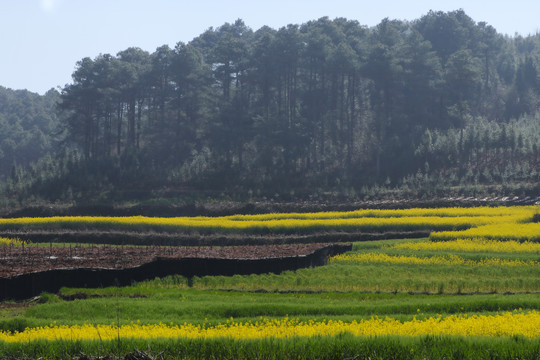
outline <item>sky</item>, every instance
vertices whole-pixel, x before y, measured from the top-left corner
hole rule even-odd
[[[450,1],[424,0],[274,0],[267,1],[251,0],[0,0],[0,85],[12,89],[24,89],[42,94],[52,88],[60,89],[69,83],[77,62],[85,57],[94,58],[100,54],[115,54],[130,47],[138,47],[151,53],[159,46],[166,45],[173,47],[180,41],[188,42],[211,27],[217,28],[227,22],[231,23],[240,18],[252,29],[256,30],[265,25],[276,29],[289,24],[300,24],[326,16],[330,18],[344,17],[370,27],[377,25],[384,18],[404,20],[415,20],[431,11],[450,11],[462,9],[476,22],[485,21],[500,33],[512,36],[519,34],[525,36],[540,32],[540,0],[454,0]]]

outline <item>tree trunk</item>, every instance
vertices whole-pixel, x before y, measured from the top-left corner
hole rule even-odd
[[[121,137],[122,131],[123,111],[123,103],[119,101],[117,109],[117,137],[116,141],[117,149],[117,155],[120,155],[121,151]]]

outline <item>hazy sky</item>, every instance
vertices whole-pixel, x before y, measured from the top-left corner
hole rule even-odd
[[[172,47],[179,41],[187,42],[211,27],[218,27],[226,22],[233,22],[240,17],[253,31],[265,25],[276,29],[291,23],[299,24],[325,16],[332,18],[345,17],[371,27],[377,24],[384,18],[408,20],[417,19],[431,10],[451,11],[461,8],[477,22],[484,21],[496,28],[498,32],[513,36],[516,32],[522,35],[534,34],[540,30],[540,1],[536,0],[462,0],[442,1],[430,0],[272,0],[266,1],[246,0],[40,0],[0,0],[0,86],[16,89],[25,89],[42,94],[51,88],[68,84],[77,61],[85,57],[93,58],[102,53],[114,54],[134,45],[152,53],[160,45],[167,44]]]

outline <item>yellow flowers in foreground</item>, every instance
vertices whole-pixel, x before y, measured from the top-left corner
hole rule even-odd
[[[540,262],[529,260],[509,260],[497,258],[490,258],[479,260],[466,259],[456,255],[424,257],[398,255],[393,256],[382,253],[347,253],[335,256],[330,259],[331,262],[342,261],[373,263],[403,264],[422,265],[457,265],[480,266],[539,266]]]
[[[446,317],[432,317],[421,320],[415,318],[402,322],[392,318],[374,318],[347,323],[337,320],[303,322],[286,318],[279,320],[265,320],[242,323],[232,321],[214,326],[195,325],[185,323],[181,325],[167,325],[163,324],[147,325],[134,324],[121,326],[109,325],[53,326],[29,328],[22,332],[10,333],[0,332],[0,341],[9,342],[29,342],[37,340],[66,340],[70,341],[85,340],[114,340],[120,338],[154,339],[159,338],[229,338],[241,340],[246,339],[280,338],[326,336],[333,336],[348,332],[355,336],[380,336],[391,335],[412,336],[435,335],[472,336],[487,336],[500,337],[518,335],[533,338],[540,336],[540,313],[532,311],[527,313],[509,312],[493,315],[454,315]]]
[[[514,241],[514,240],[503,241],[480,239],[459,239],[451,241],[438,241],[416,242],[398,244],[385,248],[391,250],[400,250],[404,249],[417,251],[421,251],[425,250],[430,251],[452,251],[475,252],[519,253],[540,253],[540,243],[535,243],[527,241],[523,242]]]

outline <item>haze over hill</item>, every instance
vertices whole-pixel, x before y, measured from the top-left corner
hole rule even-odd
[[[73,80],[59,93],[52,89],[43,97],[23,91],[2,90],[0,119],[2,168],[4,206],[34,201],[105,201],[154,198],[162,196],[186,198],[186,193],[220,197],[261,198],[265,197],[302,198],[332,194],[349,198],[383,196],[437,196],[452,191],[469,194],[487,193],[538,194],[540,164],[539,80],[540,35],[506,37],[484,22],[477,22],[462,11],[430,12],[413,22],[385,19],[372,28],[353,20],[323,18],[280,28],[262,27],[255,31],[240,20],[205,31],[188,43],[180,42],[173,48],[163,44],[151,53],[134,46],[117,53],[83,58],[76,65]]]

